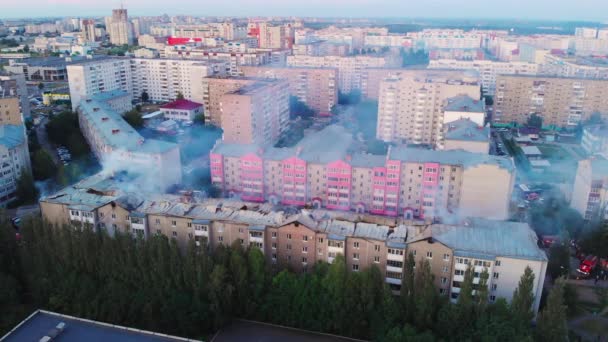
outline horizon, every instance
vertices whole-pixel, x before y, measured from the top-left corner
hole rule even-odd
[[[423,4],[410,1],[382,0],[310,0],[306,1],[296,0],[285,1],[277,0],[262,0],[254,3],[246,0],[234,0],[229,4],[209,1],[181,0],[167,11],[164,3],[157,1],[133,0],[123,4],[116,0],[105,3],[89,3],[82,5],[78,0],[24,0],[4,5],[0,19],[52,18],[73,17],[102,17],[111,15],[111,10],[122,6],[128,10],[130,16],[159,16],[165,14],[173,16],[222,17],[305,17],[318,18],[381,19],[492,20],[565,22],[584,21],[606,23],[606,16],[601,14],[608,12],[608,2],[597,0],[583,0],[575,3],[563,0],[554,1],[548,0],[536,0],[532,2],[524,0],[513,0],[508,3],[496,1],[470,0],[456,4],[450,0],[432,0]],[[526,9],[524,17],[519,11],[523,8]],[[493,9],[488,12],[482,9]]]

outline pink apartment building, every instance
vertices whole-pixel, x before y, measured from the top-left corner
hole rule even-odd
[[[509,215],[509,205],[515,177],[515,170],[512,159],[458,150],[448,152],[402,147],[391,147],[386,155],[374,155],[358,152],[355,141],[350,133],[340,126],[333,125],[307,136],[293,148],[276,148],[250,144],[235,144],[219,141],[210,153],[212,183],[220,188],[230,197],[239,197],[245,200],[297,206],[309,205],[337,210],[350,210],[388,216],[402,215],[407,218],[429,218],[448,217],[453,215],[485,217],[495,219],[506,219]]]

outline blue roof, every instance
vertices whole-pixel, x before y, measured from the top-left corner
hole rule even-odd
[[[79,342],[83,341],[92,342],[103,342],[107,341],[120,342],[151,342],[192,341],[193,340],[129,328],[98,322],[81,319],[76,317],[66,316],[60,314],[39,310],[25,320],[13,330],[6,335],[2,341],[6,342],[37,341],[51,332],[58,324],[62,322],[66,324],[65,329],[53,340],[65,342]]]
[[[25,130],[24,126],[20,125],[0,125],[0,145],[4,146],[9,149],[14,148],[21,145],[25,142]]]

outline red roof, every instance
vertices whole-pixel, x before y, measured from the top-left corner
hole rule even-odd
[[[193,110],[198,108],[202,106],[202,104],[191,101],[185,99],[181,99],[164,105],[159,108],[164,109],[174,109],[189,110]]]

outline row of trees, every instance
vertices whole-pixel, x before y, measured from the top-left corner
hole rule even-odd
[[[348,272],[343,258],[339,255],[332,264],[317,263],[309,273],[299,275],[287,270],[274,274],[258,247],[244,249],[238,244],[228,247],[220,247],[210,253],[191,244],[186,251],[180,251],[175,241],[161,235],[155,235],[146,240],[135,239],[129,235],[118,235],[113,238],[90,230],[76,230],[70,227],[54,228],[37,219],[23,223],[21,244],[16,242],[10,226],[6,221],[0,222],[1,235],[0,246],[0,306],[4,315],[1,328],[6,329],[26,314],[24,308],[44,308],[86,318],[195,338],[205,338],[237,316],[311,330],[381,341],[419,340],[424,341],[445,340],[498,341],[531,340],[534,335],[531,328],[534,276],[529,268],[522,278],[510,306],[503,299],[491,304],[487,300],[487,272],[482,274],[480,284],[473,284],[473,270],[466,272],[458,302],[453,304],[434,287],[434,281],[428,261],[415,265],[413,254],[408,256],[404,268],[404,281],[400,296],[395,296],[385,283],[381,271],[375,266],[360,272]],[[567,336],[563,320],[560,287],[556,287],[538,324],[546,329],[537,329],[539,341],[555,340],[548,336]]]

